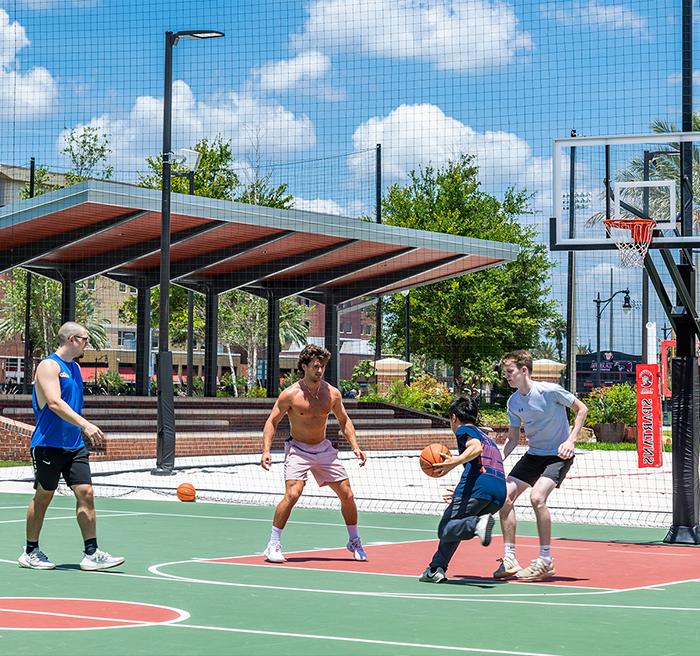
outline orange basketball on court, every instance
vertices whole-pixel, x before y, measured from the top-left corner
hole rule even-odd
[[[196,495],[196,490],[192,484],[188,483],[183,483],[177,487],[177,495],[180,501],[187,502],[191,502],[195,501]]]
[[[446,458],[451,456],[451,453],[447,446],[439,443],[434,443],[425,447],[420,454],[420,465],[423,472],[429,476],[437,478],[443,476],[445,473],[433,469],[431,465],[444,461]]]

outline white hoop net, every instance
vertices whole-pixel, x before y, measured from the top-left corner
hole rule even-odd
[[[652,239],[656,221],[652,219],[634,219],[612,218],[603,220],[608,235],[615,243],[620,253],[620,265],[625,268],[643,267],[645,258]]]

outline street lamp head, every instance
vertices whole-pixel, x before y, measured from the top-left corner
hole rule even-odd
[[[198,168],[201,158],[201,154],[198,150],[182,148],[178,152],[177,163],[190,171],[194,171]]]
[[[174,46],[181,39],[206,39],[222,37],[225,36],[223,32],[211,30],[185,30],[173,33],[171,38]]]
[[[632,306],[629,291],[630,290],[626,290],[625,293],[623,301],[622,309],[624,314],[628,314],[632,310]]]

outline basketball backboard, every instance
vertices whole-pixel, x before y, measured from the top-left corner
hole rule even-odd
[[[615,243],[607,236],[603,220],[607,218],[652,218],[657,224],[651,248],[683,248],[700,246],[700,225],[694,232],[697,236],[681,236],[679,216],[681,180],[680,144],[695,141],[700,145],[700,133],[657,133],[640,135],[557,138],[553,145],[552,214],[550,236],[550,250],[613,250]],[[693,156],[693,177],[696,195],[700,196],[700,158]]]

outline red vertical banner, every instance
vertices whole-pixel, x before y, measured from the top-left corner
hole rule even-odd
[[[638,468],[662,467],[663,450],[662,443],[662,425],[661,402],[659,384],[659,366],[655,364],[636,364],[637,415],[637,440]]]

